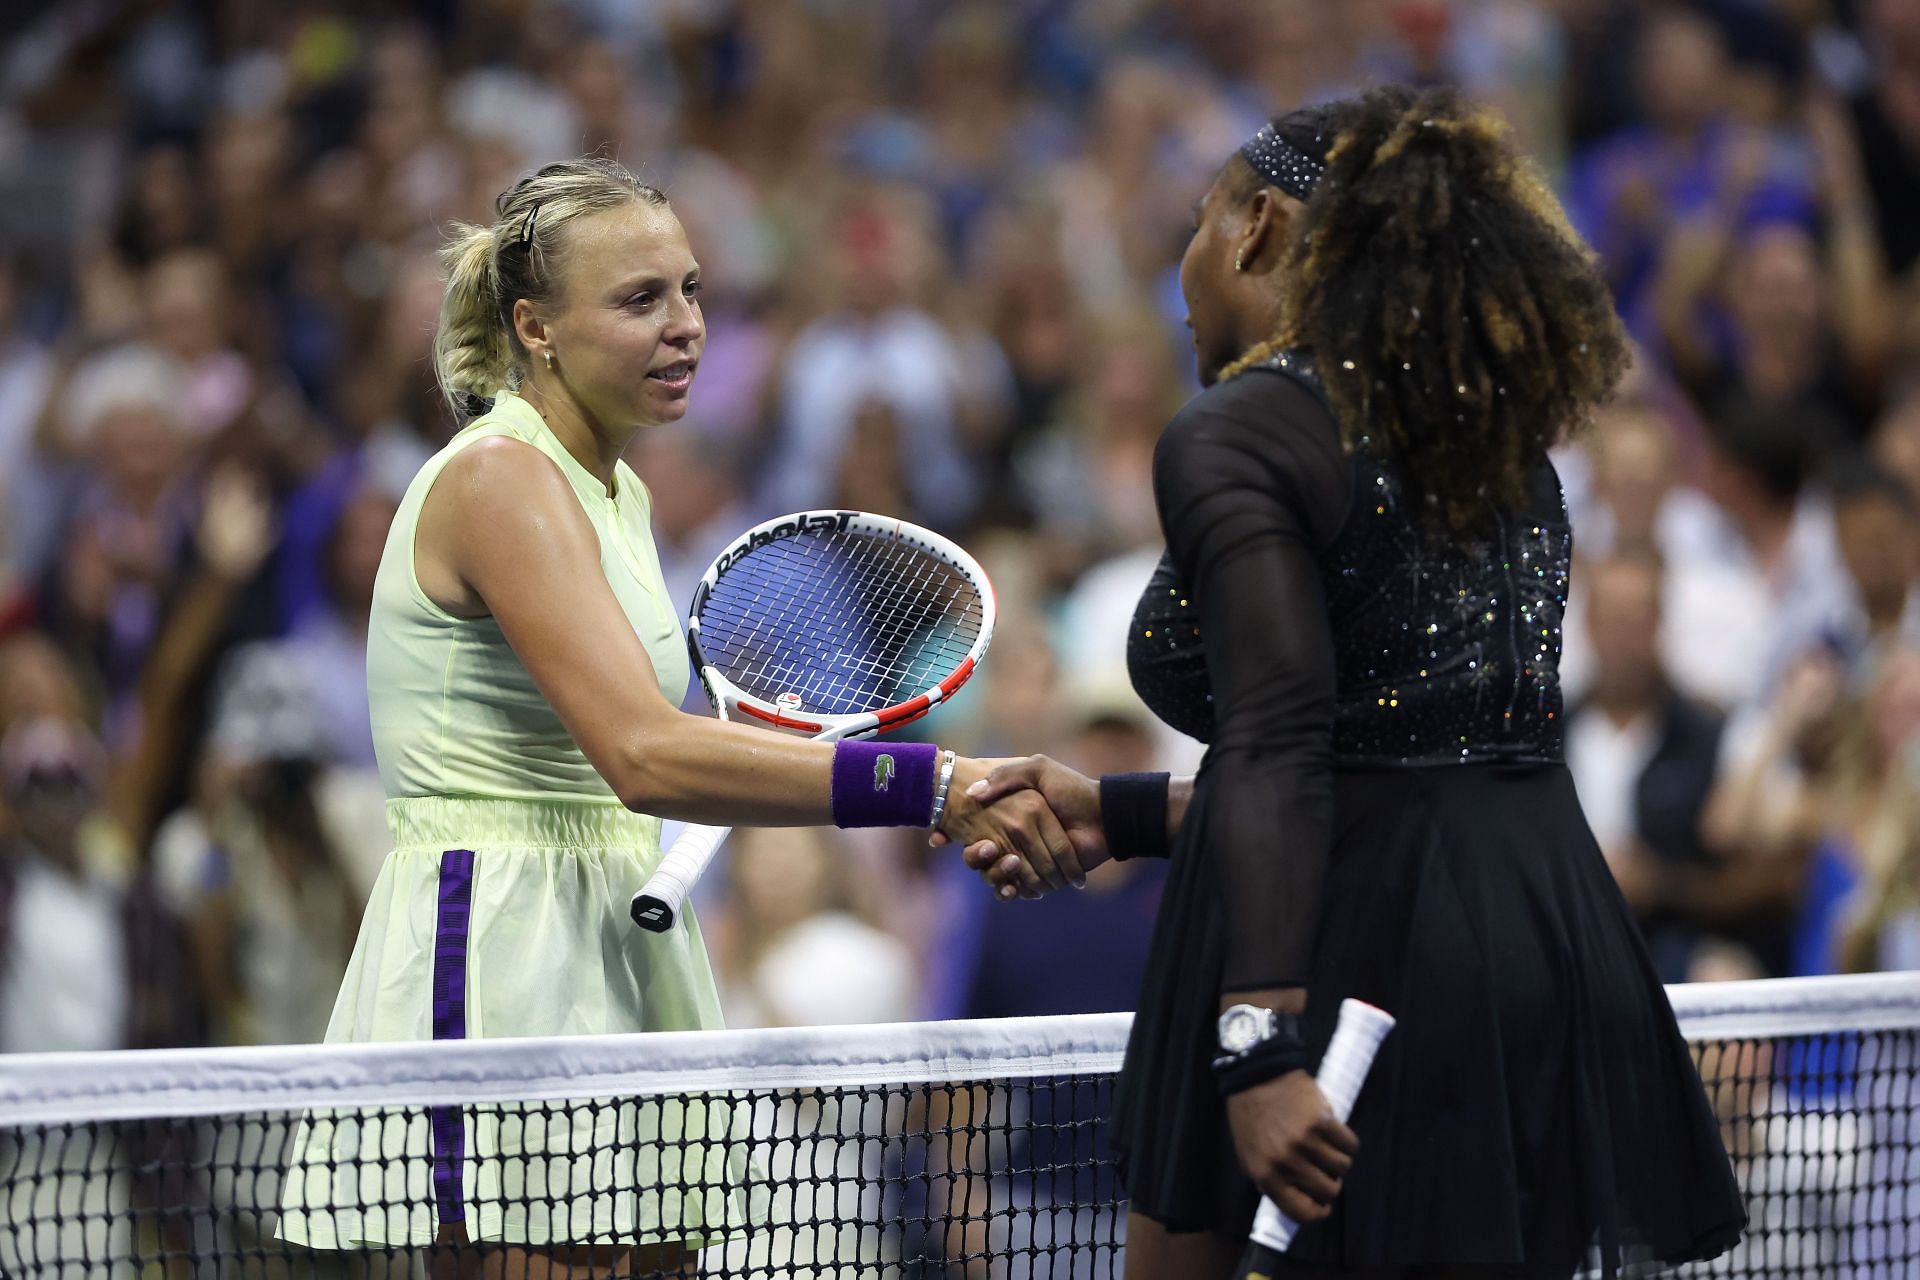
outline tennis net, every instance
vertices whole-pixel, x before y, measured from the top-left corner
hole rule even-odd
[[[713,1277],[1119,1277],[1123,1268],[1125,1206],[1104,1132],[1129,1018],[1125,1014],[873,1027],[85,1055],[26,1055],[0,1060],[0,1277],[389,1277],[539,1274],[506,1241],[548,1250],[565,1243],[598,1274],[648,1274],[664,1260],[645,1253],[631,1272],[590,1247],[651,1240],[701,1240],[698,1275]],[[1887,1277],[1920,1275],[1920,1158],[1913,1118],[1920,1087],[1920,974],[1677,987],[1672,991],[1748,1198],[1753,1228],[1735,1252],[1684,1274],[1747,1277]],[[446,1222],[480,1245],[447,1238]]]

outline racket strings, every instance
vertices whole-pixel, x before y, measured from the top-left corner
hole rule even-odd
[[[782,692],[799,693],[803,706],[822,712],[878,710],[935,681],[958,664],[978,633],[977,625],[958,645],[927,645],[916,663],[907,652],[918,628],[952,623],[956,612],[951,592],[938,614],[927,612],[927,588],[950,572],[929,556],[888,556],[886,543],[863,537],[833,550],[844,557],[840,567],[800,566],[802,575],[815,574],[810,592],[794,592],[794,564],[777,566],[773,593],[760,583],[757,608],[779,599],[785,608],[769,609],[756,620],[749,638],[754,657],[728,676],[744,689],[772,701]],[[795,559],[790,548],[779,557],[790,562]],[[774,643],[780,636],[802,643]]]
[[[799,534],[754,547],[714,583],[700,614],[701,644],[706,660],[746,693],[773,703],[783,694],[798,694],[803,709],[819,714],[861,714],[892,706],[937,684],[962,663],[981,633],[985,609],[974,583],[939,557],[889,538],[834,530]]]

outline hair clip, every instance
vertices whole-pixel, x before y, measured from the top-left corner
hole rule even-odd
[[[522,245],[530,247],[534,242],[535,220],[541,201],[535,200],[532,205],[523,223],[519,236],[519,241]]]

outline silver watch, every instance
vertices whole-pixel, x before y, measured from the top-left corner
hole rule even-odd
[[[1270,1008],[1248,1004],[1234,1004],[1218,1016],[1218,1044],[1223,1053],[1231,1055],[1243,1054],[1262,1042],[1275,1036],[1280,1031],[1280,1015]]]

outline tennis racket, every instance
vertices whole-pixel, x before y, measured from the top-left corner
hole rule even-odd
[[[949,539],[898,519],[850,511],[820,510],[782,516],[746,531],[713,562],[695,591],[686,633],[693,665],[721,719],[746,720],[824,741],[867,737],[909,724],[962,687],[985,655],[997,615],[991,586],[977,562]],[[731,828],[690,826],[682,833],[631,904],[631,917],[643,929],[665,933],[678,919],[688,895]]]
[[[1394,1017],[1371,1005],[1349,998],[1342,1002],[1336,1028],[1316,1075],[1316,1082],[1338,1120],[1346,1122],[1382,1041],[1395,1024]],[[1237,1280],[1267,1280],[1278,1271],[1279,1256],[1289,1248],[1299,1226],[1264,1196],[1257,1210],[1248,1248],[1237,1272]]]

